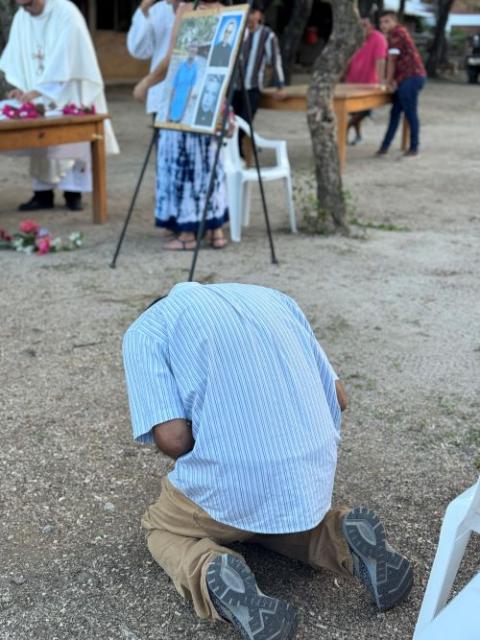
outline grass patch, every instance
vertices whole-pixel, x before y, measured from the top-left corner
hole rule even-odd
[[[466,440],[468,444],[480,447],[480,426],[476,426],[469,429],[466,436]],[[480,460],[480,457],[477,459]]]
[[[346,319],[339,315],[335,315],[325,327],[325,328],[329,335],[338,336],[342,334],[351,329],[351,325]]]
[[[355,217],[354,217],[349,220],[349,225],[356,226],[365,229],[372,229],[390,232],[410,232],[411,230],[409,227],[396,225],[392,223],[379,223],[372,221],[363,221]]]
[[[441,409],[443,414],[447,416],[452,416],[457,415],[460,404],[455,399],[447,397],[441,397],[438,402],[438,404]]]

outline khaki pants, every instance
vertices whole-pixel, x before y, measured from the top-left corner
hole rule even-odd
[[[349,509],[342,507],[330,510],[319,525],[311,530],[299,533],[274,535],[261,535],[237,529],[213,520],[208,514],[180,492],[164,477],[162,481],[162,493],[156,503],[149,508],[142,518],[142,526],[147,532],[148,547],[154,559],[170,577],[179,593],[192,602],[198,616],[204,618],[221,619],[210,599],[206,582],[207,567],[215,557],[227,553],[240,557],[240,555],[223,546],[235,542],[254,543],[288,557],[305,562],[316,569],[326,568],[344,575],[352,575],[352,557],[342,533],[341,525],[342,519]]]

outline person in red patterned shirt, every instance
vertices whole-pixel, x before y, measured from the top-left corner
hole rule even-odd
[[[393,101],[388,128],[377,155],[386,155],[397,130],[402,112],[404,112],[410,127],[410,147],[405,156],[418,156],[420,125],[418,115],[418,96],[425,84],[426,72],[420,55],[407,29],[399,24],[396,12],[388,11],[383,11],[380,18],[380,28],[387,37],[389,47],[387,69],[387,86],[394,90]]]

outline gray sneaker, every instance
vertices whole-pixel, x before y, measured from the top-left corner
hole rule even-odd
[[[385,529],[374,512],[365,508],[356,508],[347,514],[343,521],[343,532],[352,553],[354,569],[354,576],[367,586],[379,611],[385,611],[395,606],[407,597],[413,585],[413,572],[409,561],[389,545],[386,539]]]
[[[293,606],[278,599],[266,596],[258,589],[254,575],[244,561],[234,556],[226,554],[217,557],[210,564],[207,571],[206,580],[212,602],[219,614],[225,619],[231,622],[245,640],[290,640],[294,637],[297,625],[297,614]]]

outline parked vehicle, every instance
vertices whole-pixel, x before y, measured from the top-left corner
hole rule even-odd
[[[469,45],[469,49],[467,53],[466,62],[466,66],[468,81],[471,84],[477,84],[480,73],[480,33],[477,33],[472,37]]]

